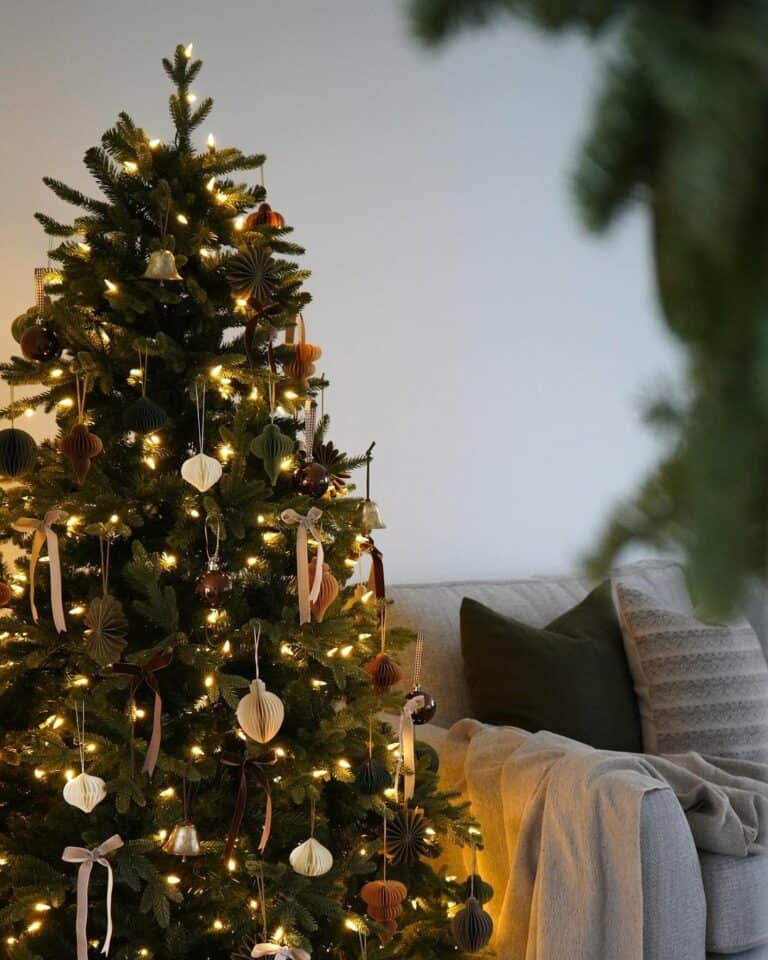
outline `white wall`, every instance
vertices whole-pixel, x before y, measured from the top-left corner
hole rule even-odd
[[[310,334],[325,347],[321,366],[334,382],[327,395],[339,446],[356,451],[377,439],[374,489],[390,528],[378,537],[392,581],[493,576],[566,569],[585,551],[611,502],[628,490],[654,458],[654,442],[637,421],[637,396],[662,371],[675,369],[677,358],[657,319],[643,218],[634,215],[606,240],[592,241],[580,229],[568,192],[568,168],[585,122],[594,78],[592,53],[576,39],[552,43],[517,25],[465,38],[435,55],[410,40],[400,2],[345,0],[238,0],[226,3],[5,0],[0,47],[0,258],[0,314],[10,320],[32,302],[32,269],[43,261],[47,240],[31,215],[36,209],[67,216],[39,180],[46,173],[87,188],[81,155],[124,108],[153,135],[167,135],[167,82],[159,62],[178,42],[192,41],[205,63],[195,92],[216,97],[216,111],[207,125],[219,142],[269,154],[266,186],[307,247],[315,303],[306,314]],[[6,327],[0,333],[0,356],[13,349]]]

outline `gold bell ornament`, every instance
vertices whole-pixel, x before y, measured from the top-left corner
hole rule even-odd
[[[167,249],[154,250],[150,255],[148,263],[142,278],[150,280],[162,282],[167,281],[180,281],[184,278],[179,274],[173,252]]]
[[[182,821],[174,825],[162,848],[164,852],[176,856],[184,858],[198,856],[202,853],[195,825],[190,821]]]
[[[370,470],[372,459],[372,451],[375,445],[375,440],[370,446],[366,452],[366,495],[364,500],[359,503],[359,522],[362,532],[367,535],[373,530],[387,528],[382,518],[380,509],[377,503],[370,498]]]
[[[184,778],[182,790],[183,812],[183,819],[174,825],[169,835],[163,844],[162,849],[165,853],[181,857],[183,861],[188,857],[200,856],[202,852],[195,826],[189,818],[189,794],[190,786]]]

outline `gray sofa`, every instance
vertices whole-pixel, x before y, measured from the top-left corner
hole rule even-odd
[[[670,790],[648,792],[642,808],[641,836],[644,900],[644,960],[702,960],[727,956],[743,960],[768,960],[768,855],[743,859],[698,853],[679,804]],[[390,622],[423,631],[426,639],[422,684],[439,701],[434,729],[421,728],[424,738],[437,744],[443,730],[458,719],[471,715],[460,650],[459,611],[462,598],[467,595],[502,613],[541,627],[585,597],[591,585],[584,577],[568,576],[487,582],[462,582],[396,586],[388,591],[395,603]],[[651,593],[672,607],[692,609],[681,568],[672,561],[650,560],[618,569],[614,575]],[[745,611],[765,645],[763,596],[755,591]],[[409,683],[412,667],[405,656],[404,682]],[[622,960],[618,958],[593,958],[597,960]]]

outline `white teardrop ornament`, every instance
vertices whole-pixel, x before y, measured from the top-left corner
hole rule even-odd
[[[333,865],[333,856],[329,850],[312,837],[296,847],[289,856],[290,865],[296,873],[308,877],[319,877],[329,872]]]
[[[250,683],[250,692],[241,699],[236,712],[238,723],[246,735],[257,742],[266,744],[276,736],[284,720],[284,706],[280,698],[266,690],[264,682],[258,678]]]
[[[101,778],[82,772],[67,782],[63,789],[63,797],[67,803],[78,808],[86,813],[90,813],[106,796],[105,782]]]
[[[222,466],[218,460],[203,453],[188,458],[182,465],[181,474],[184,480],[201,492],[205,492],[213,486],[222,476]]]

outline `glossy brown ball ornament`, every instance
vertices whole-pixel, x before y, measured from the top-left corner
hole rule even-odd
[[[464,906],[454,917],[452,921],[452,930],[455,941],[460,950],[467,953],[476,953],[483,949],[489,942],[493,932],[493,920],[475,897],[469,897]]]
[[[205,606],[217,609],[225,604],[232,592],[234,584],[231,575],[220,569],[216,561],[209,561],[209,569],[199,576],[195,584],[195,593],[198,598]]]
[[[6,607],[12,599],[12,592],[9,586],[4,581],[0,581],[0,607]]]
[[[374,690],[377,695],[381,695],[387,692],[387,690],[401,679],[402,673],[398,665],[393,662],[386,653],[381,652],[377,655],[374,660],[366,665],[365,669],[370,675]]]
[[[73,427],[69,433],[59,441],[59,449],[63,456],[70,462],[75,480],[79,484],[83,483],[89,472],[91,467],[92,460],[103,452],[103,444],[99,437],[90,432],[86,424],[78,423]]]
[[[433,696],[419,687],[415,687],[405,695],[406,700],[412,700],[417,697],[421,697],[424,705],[410,714],[414,724],[421,725],[428,723],[434,718],[437,710],[437,703]]]
[[[299,493],[316,499],[323,496],[329,487],[330,479],[328,472],[323,465],[314,460],[299,467],[293,474],[293,487]]]
[[[268,226],[277,229],[281,229],[285,227],[285,221],[283,216],[278,212],[272,209],[269,203],[263,202],[256,211],[250,214],[246,220],[245,225],[245,229],[250,231],[255,230],[262,226]]]
[[[12,427],[0,431],[0,475],[12,478],[22,476],[32,469],[36,461],[37,446],[33,438],[27,432]]]
[[[47,361],[58,357],[61,353],[62,349],[53,327],[47,323],[37,323],[28,327],[21,336],[20,347],[25,358],[29,360],[40,361]]]

